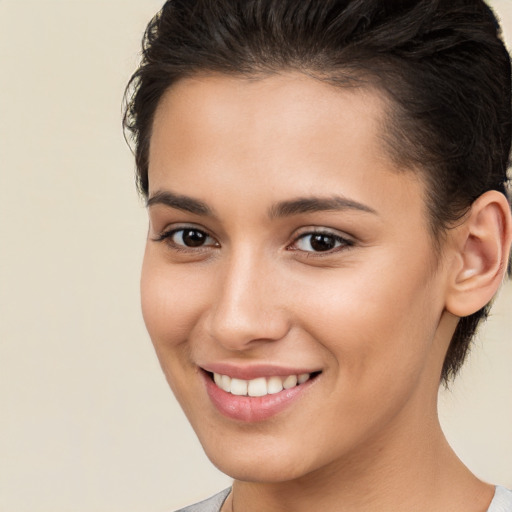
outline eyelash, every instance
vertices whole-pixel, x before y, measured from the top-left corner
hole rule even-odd
[[[292,251],[299,251],[309,256],[320,257],[330,255],[348,249],[354,245],[353,241],[326,230],[312,230],[303,233],[297,236],[292,243],[288,245],[286,249]],[[194,227],[189,227],[185,226],[168,230],[161,233],[153,240],[157,242],[167,242],[172,249],[179,252],[192,252],[196,253],[207,248],[212,247],[216,248],[221,246],[218,242],[206,245],[200,245],[196,247],[175,243],[172,239],[177,233],[189,231],[204,237],[207,241],[209,239],[216,240],[205,231]],[[323,251],[309,251],[296,247],[299,242],[313,236],[326,237],[334,241],[335,247]]]
[[[354,245],[353,241],[349,239],[327,230],[311,230],[303,233],[296,237],[293,243],[288,246],[289,250],[304,252],[309,257],[319,257],[331,255],[340,251],[346,250]],[[307,251],[303,249],[293,248],[301,241],[313,236],[326,237],[334,241],[335,247],[324,251]],[[311,240],[309,244],[311,247]]]
[[[174,228],[167,231],[161,232],[156,238],[152,239],[157,242],[165,242],[174,250],[180,252],[197,252],[203,250],[208,247],[217,247],[221,246],[216,241],[215,244],[201,245],[196,247],[179,244],[175,243],[172,239],[175,234],[182,232],[186,232],[186,231],[195,233],[205,237],[205,239],[211,238],[214,241],[213,237],[203,230],[194,227],[189,226]]]

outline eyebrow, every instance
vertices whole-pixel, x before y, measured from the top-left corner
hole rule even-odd
[[[185,211],[198,215],[205,216],[212,216],[213,213],[210,207],[205,203],[187,196],[176,194],[169,191],[158,191],[149,198],[146,203],[147,208],[158,204]]]
[[[285,217],[302,214],[324,211],[340,211],[353,210],[378,215],[377,211],[368,206],[353,200],[339,196],[334,196],[330,197],[306,197],[277,203],[270,208],[269,213],[269,217],[273,218],[280,217]]]
[[[339,196],[333,196],[331,197],[306,197],[285,201],[279,202],[271,206],[268,212],[269,218],[280,218],[309,213],[325,211],[341,211],[352,210],[379,215],[373,208],[353,200]],[[158,191],[147,200],[146,205],[148,207],[160,204],[169,207],[185,211],[202,216],[214,216],[214,212],[206,203],[188,196],[178,194],[168,191]]]

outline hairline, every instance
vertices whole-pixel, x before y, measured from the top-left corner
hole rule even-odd
[[[432,211],[428,206],[428,196],[431,189],[428,178],[428,165],[423,166],[408,158],[405,152],[400,153],[396,147],[400,141],[399,135],[402,111],[401,105],[392,96],[385,86],[385,80],[381,78],[368,66],[363,70],[354,65],[349,73],[350,65],[326,68],[321,70],[308,67],[288,65],[279,67],[269,65],[267,66],[254,66],[254,70],[220,70],[207,67],[183,73],[175,78],[162,92],[156,103],[147,133],[146,148],[146,178],[149,182],[149,161],[150,147],[155,119],[158,111],[165,97],[178,83],[188,80],[222,77],[229,77],[237,79],[252,81],[260,81],[273,76],[289,74],[298,74],[331,86],[337,89],[363,89],[379,96],[382,101],[384,115],[378,120],[381,130],[376,134],[382,143],[381,147],[384,153],[394,165],[394,170],[398,173],[407,173],[418,178],[421,182],[422,198],[425,218],[437,260],[441,256],[446,240],[446,236],[451,226],[446,226],[436,221]],[[139,189],[144,200],[148,200],[148,190]],[[462,212],[458,220],[467,213],[467,209]]]

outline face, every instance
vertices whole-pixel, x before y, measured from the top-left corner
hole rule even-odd
[[[415,174],[395,169],[380,140],[387,104],[376,91],[337,88],[301,75],[285,74],[258,80],[213,76],[182,80],[167,92],[156,113],[150,148],[149,185],[149,231],[142,275],[142,305],[146,325],[169,383],[211,460],[223,471],[238,479],[275,482],[331,470],[392,446],[398,450],[405,436],[423,435],[435,416],[435,402],[442,361],[450,337],[443,314],[446,274],[433,249],[423,198],[424,187]]]

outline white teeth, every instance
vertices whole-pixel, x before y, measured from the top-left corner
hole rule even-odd
[[[221,384],[220,386],[224,391],[229,392],[231,391],[231,379],[229,376],[225,375],[221,375]]]
[[[264,396],[268,393],[267,388],[267,383],[265,378],[261,377],[256,379],[250,380],[247,387],[248,395],[253,397]]]
[[[297,380],[298,380],[296,375],[291,375],[287,377],[286,378],[283,383],[283,388],[285,389],[289,389],[296,386],[297,384]]]
[[[217,386],[225,391],[238,396],[243,396],[260,397],[265,395],[278,393],[284,389],[290,389],[298,385],[303,384],[310,379],[310,374],[306,373],[295,375],[291,375],[284,377],[274,376],[266,378],[262,377],[250,380],[246,380],[234,378],[224,375],[213,373],[214,382]]]
[[[298,377],[298,383],[301,384],[305,383],[310,378],[310,374],[306,373],[302,374],[301,373]]]
[[[274,394],[279,392],[283,390],[283,383],[281,378],[279,377],[270,377],[267,382],[267,393],[270,394]]]
[[[231,394],[238,395],[240,396],[247,395],[248,383],[247,381],[239,379],[233,378],[231,380]]]

